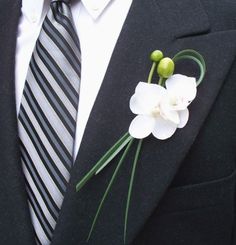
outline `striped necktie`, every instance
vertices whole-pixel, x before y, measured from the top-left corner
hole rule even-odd
[[[68,0],[52,0],[31,58],[24,88],[18,120],[21,152],[21,157],[27,190],[29,207],[36,238],[37,244],[46,245],[50,244],[57,221],[70,176],[70,171],[73,164],[73,155],[75,136],[77,111],[78,107],[81,64],[81,58],[79,41],[73,23],[69,2]]]

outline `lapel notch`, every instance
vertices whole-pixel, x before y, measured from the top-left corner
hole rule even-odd
[[[164,32],[169,32],[169,35],[174,38],[187,37],[187,36],[205,34],[210,31],[210,26],[207,15],[202,5],[200,0],[188,1],[190,0],[183,0],[179,1],[171,0],[164,1],[152,0],[159,6],[163,20],[162,21],[163,26],[162,27]]]

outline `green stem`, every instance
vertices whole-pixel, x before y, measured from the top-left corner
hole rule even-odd
[[[163,77],[160,77],[158,83],[158,85],[162,86],[163,82]]]
[[[130,202],[133,186],[134,178],[137,164],[140,153],[141,148],[143,140],[139,140],[139,141],[135,155],[135,160],[134,158],[133,166],[131,174],[130,182],[128,191],[126,207],[125,215],[124,232],[124,244],[126,244],[126,236],[127,230],[128,216],[130,204]]]
[[[134,138],[132,138],[126,148],[120,159],[120,160],[115,170],[109,183],[103,196],[101,200],[95,216],[93,220],[91,228],[88,236],[87,241],[88,242],[91,236],[95,226],[97,220],[103,205],[106,198],[108,194],[109,193],[113,183],[124,160],[129,151],[132,144],[134,140]]]
[[[154,72],[157,65],[157,63],[155,62],[153,62],[150,72],[149,71],[148,82],[146,83],[150,84],[151,83]]]

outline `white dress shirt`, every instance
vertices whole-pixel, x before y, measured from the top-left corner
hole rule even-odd
[[[123,25],[130,8],[132,0],[83,0],[79,1],[73,1],[72,8],[73,17],[80,41],[81,49],[82,68],[80,90],[80,96],[77,120],[77,124],[75,144],[74,159],[78,152],[79,148],[87,122],[94,103],[105,74],[113,51]],[[15,78],[16,92],[16,109],[18,115],[28,68],[31,56],[45,16],[49,7],[50,0],[22,0],[22,14],[19,25],[18,30],[16,54]]]

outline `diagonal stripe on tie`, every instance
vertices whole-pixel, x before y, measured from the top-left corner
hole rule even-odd
[[[79,95],[81,64],[80,44],[73,23],[71,11],[68,2],[58,1],[52,1],[49,10],[45,19],[33,53],[31,59],[24,88],[18,120],[21,153],[21,157],[28,196],[28,201],[37,244],[46,245],[50,244],[63,201],[64,196],[70,176],[70,171],[73,164],[73,155]]]

